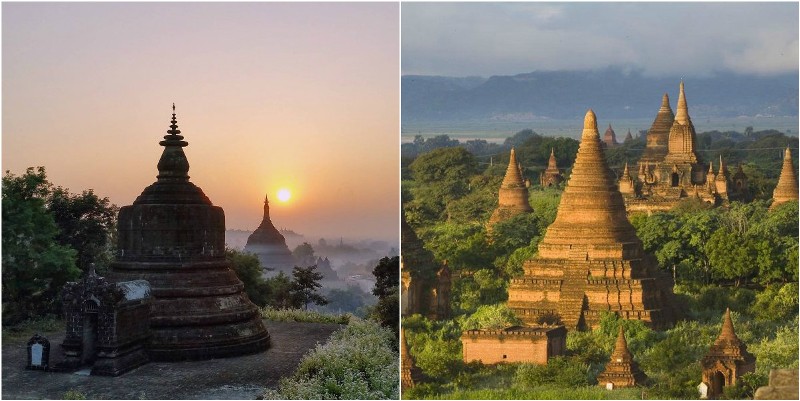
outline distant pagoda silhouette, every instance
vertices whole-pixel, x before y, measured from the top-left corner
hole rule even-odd
[[[245,247],[245,251],[253,253],[258,256],[262,266],[276,269],[284,271],[291,271],[295,263],[294,258],[286,243],[285,237],[279,232],[271,221],[268,196],[265,196],[263,217],[261,223],[253,233],[249,236]]]
[[[163,360],[207,359],[261,352],[270,346],[270,337],[262,322],[258,308],[251,302],[243,290],[243,286],[225,257],[225,218],[223,209],[213,204],[200,188],[189,181],[189,164],[183,150],[188,144],[179,133],[174,107],[170,128],[160,145],[165,147],[158,163],[157,181],[146,188],[133,203],[120,209],[118,223],[118,255],[108,274],[109,280],[116,282],[144,279],[150,283],[152,298],[150,320],[151,338],[147,351],[152,360]]]
[[[539,244],[537,257],[523,263],[523,276],[512,279],[509,289],[508,306],[527,324],[534,324],[544,317],[557,314],[568,329],[595,327],[598,323],[604,311],[614,312],[626,319],[638,319],[658,328],[671,326],[676,320],[671,278],[659,270],[653,257],[645,253],[633,227],[627,219],[625,207],[613,174],[606,163],[594,113],[590,109],[585,117],[581,142],[573,168],[561,198],[556,217]]]

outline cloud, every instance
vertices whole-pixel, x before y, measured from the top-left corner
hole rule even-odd
[[[640,70],[647,75],[672,75],[701,76],[720,71],[762,74],[796,72],[798,68],[798,3],[792,3],[544,3],[403,3],[402,8],[402,70],[404,74],[452,75],[459,76],[512,74],[537,70],[566,70],[598,69],[613,66]]]

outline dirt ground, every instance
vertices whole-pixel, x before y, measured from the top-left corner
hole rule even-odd
[[[118,377],[91,376],[74,373],[56,373],[26,370],[26,347],[27,339],[2,342],[2,399],[63,399],[65,392],[72,390],[82,393],[87,399],[256,399],[265,389],[276,387],[280,378],[292,374],[303,356],[319,343],[325,343],[331,334],[342,326],[334,324],[281,322],[264,321],[272,338],[272,347],[264,353],[232,358],[187,362],[152,362]],[[62,357],[60,346],[65,333],[43,333],[51,342],[50,365],[57,363]]]

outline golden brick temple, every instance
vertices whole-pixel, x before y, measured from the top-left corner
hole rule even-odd
[[[547,316],[557,315],[568,329],[596,327],[603,311],[615,312],[625,319],[638,319],[655,328],[670,327],[678,316],[672,291],[673,283],[671,277],[659,270],[653,257],[645,253],[633,227],[628,220],[622,196],[618,190],[613,174],[606,163],[594,112],[589,110],[585,117],[581,142],[575,163],[560,202],[555,220],[548,228],[538,248],[538,256],[523,263],[524,275],[510,281],[508,305],[526,324],[535,324]]]
[[[597,376],[598,385],[602,386],[610,390],[617,388],[633,387],[642,384],[647,379],[644,373],[639,369],[638,365],[634,360],[627,346],[627,342],[625,338],[623,326],[620,325],[617,340],[609,362],[602,373]]]
[[[697,154],[696,131],[689,115],[683,81],[681,81],[676,115],[672,111],[667,93],[662,97],[662,104],[648,133],[646,147],[637,165],[638,171],[635,177],[626,170],[619,179],[620,188],[628,212],[642,211],[648,212],[669,210],[683,200],[693,198],[715,205],[726,205],[733,198],[745,196],[747,182],[743,172],[739,169],[738,185],[730,192],[728,186],[729,174],[721,157],[716,174],[712,163],[705,165]]]
[[[784,156],[782,168],[779,179],[773,194],[773,202],[770,207],[771,210],[783,203],[794,200],[794,201],[798,201],[798,181],[793,166],[790,149],[787,147],[784,153]]]
[[[514,149],[512,148],[510,154],[510,158],[506,173],[499,190],[498,206],[491,216],[487,224],[489,228],[498,222],[505,220],[520,214],[532,212],[532,209],[529,203],[527,187],[520,171],[520,166],[517,162]]]

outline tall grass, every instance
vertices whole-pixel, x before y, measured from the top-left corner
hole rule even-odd
[[[331,323],[347,325],[354,316],[351,314],[327,314],[316,311],[297,309],[274,309],[270,307],[265,307],[260,309],[262,318],[269,320],[283,322],[299,322],[322,323]]]

